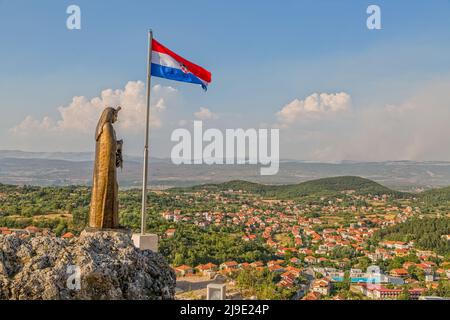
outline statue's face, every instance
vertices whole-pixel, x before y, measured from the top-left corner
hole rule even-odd
[[[112,119],[112,123],[113,123],[117,122],[118,118],[118,112],[114,112],[113,115]]]

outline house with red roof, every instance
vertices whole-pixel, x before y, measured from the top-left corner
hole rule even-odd
[[[423,262],[421,263],[416,265],[417,267],[418,268],[422,270],[427,274],[432,273],[433,269],[436,265],[434,262]]]
[[[292,287],[295,283],[297,277],[292,273],[288,271],[281,274],[281,278],[282,280],[278,283],[282,286],[287,287]]]
[[[251,263],[245,262],[241,263],[240,263],[238,267],[238,268],[243,269],[249,269],[251,267],[250,264]]]
[[[320,299],[322,295],[318,292],[312,292],[308,293],[305,297],[304,296],[302,300],[320,300]]]
[[[165,234],[167,238],[168,237],[173,237],[175,235],[176,229],[171,228],[171,229],[166,230]]]
[[[285,268],[286,271],[292,274],[296,277],[299,277],[301,274],[301,269],[290,266],[289,266]]]
[[[304,261],[309,264],[312,264],[316,263],[316,258],[312,256],[308,256],[304,258]]]
[[[194,269],[191,267],[187,265],[183,265],[179,266],[174,268],[174,269],[177,276],[188,276],[193,274],[194,273]]]
[[[396,300],[403,292],[403,288],[394,289],[390,289],[380,285],[374,285],[363,283],[359,284],[361,292],[368,297],[375,299],[392,300]],[[427,290],[424,288],[413,288],[408,290],[410,295],[411,299],[416,300]]]
[[[390,275],[396,277],[405,277],[409,276],[409,272],[405,269],[403,268],[399,268],[397,269],[393,269],[390,271]]]
[[[280,273],[284,272],[285,268],[281,266],[276,264],[277,265],[272,265],[268,267],[269,271],[275,273]]]
[[[299,253],[307,255],[312,255],[313,253],[313,251],[311,249],[303,248],[299,250]]]
[[[212,263],[206,263],[208,264],[199,265],[195,268],[199,273],[205,276],[209,276],[211,277],[214,275],[218,268],[218,266]]]
[[[217,270],[217,265],[216,265],[212,263],[206,263],[208,264],[199,265],[194,269],[196,269],[202,272],[207,271],[213,271]]]
[[[237,269],[239,264],[235,261],[229,261],[225,262],[221,264],[220,265],[220,269]]]
[[[402,266],[404,269],[408,270],[411,266],[415,266],[416,264],[416,263],[409,261],[405,262],[404,262]]]
[[[322,295],[329,295],[331,290],[331,282],[329,279],[325,278],[320,278],[322,279],[317,279],[313,281],[311,288],[311,291],[314,292],[320,293]]]

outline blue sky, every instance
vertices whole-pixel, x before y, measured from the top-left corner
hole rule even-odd
[[[280,133],[282,141],[292,141],[296,136],[312,137],[281,148],[282,156],[301,159],[328,160],[351,157],[364,159],[365,148],[359,153],[345,152],[333,159],[335,141],[326,136],[334,129],[342,133],[341,140],[355,135],[368,137],[360,141],[352,141],[351,150],[380,138],[353,126],[372,118],[383,123],[397,120],[389,118],[385,122],[381,111],[388,105],[403,106],[428,94],[434,97],[446,92],[450,73],[450,1],[436,0],[431,3],[415,1],[139,1],[56,1],[34,1],[0,0],[0,107],[3,115],[0,120],[0,148],[64,150],[68,147],[60,137],[53,139],[51,134],[43,133],[41,137],[45,144],[37,147],[35,137],[19,136],[11,130],[29,116],[39,122],[46,116],[57,122],[61,116],[57,108],[69,105],[74,96],[96,97],[105,89],[123,89],[129,81],[144,81],[146,69],[146,30],[151,27],[157,39],[174,51],[212,71],[213,82],[207,93],[193,85],[171,82],[154,78],[152,83],[176,88],[176,98],[163,98],[167,105],[161,125],[152,132],[156,156],[168,156],[170,131],[182,120],[190,121],[201,106],[218,115],[209,125],[219,127],[228,127],[232,124],[244,127],[280,124],[276,113],[296,98],[302,101],[313,93],[347,93],[351,98],[351,114],[311,121],[304,117]],[[430,153],[429,146],[421,147],[420,151],[393,152],[408,142],[401,139],[396,146],[388,146],[385,158],[442,159],[448,157],[440,151]],[[71,4],[79,5],[82,13],[82,30],[69,31],[66,27],[66,7]],[[366,25],[366,8],[370,3],[381,6],[382,30],[367,30]],[[123,130],[123,134],[130,141],[130,153],[139,153],[140,135]],[[436,117],[444,115],[447,107],[444,97],[436,102]],[[91,150],[92,142],[75,141],[74,149]],[[381,146],[378,153],[365,160],[381,160],[384,150]],[[428,92],[439,85],[443,92]],[[70,131],[68,139],[76,139],[77,135]],[[393,127],[379,129],[392,133]],[[433,122],[433,107],[428,121]]]

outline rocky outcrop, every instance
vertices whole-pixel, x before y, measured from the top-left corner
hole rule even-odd
[[[124,232],[109,231],[89,232],[84,231],[79,237],[68,240],[46,236],[23,238],[16,235],[0,236],[0,299],[82,299],[86,300],[99,299],[173,299],[176,281],[175,273],[160,254],[147,250],[141,251],[134,247],[130,235]]]

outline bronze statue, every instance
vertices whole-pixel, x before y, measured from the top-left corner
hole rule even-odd
[[[119,229],[118,202],[118,193],[117,172],[116,168],[122,167],[122,150],[123,140],[117,141],[115,132],[112,124],[116,123],[121,106],[116,109],[107,106],[103,112],[97,125],[95,134],[96,146],[95,159],[93,177],[92,195],[90,207],[89,223],[89,227],[95,229]]]

